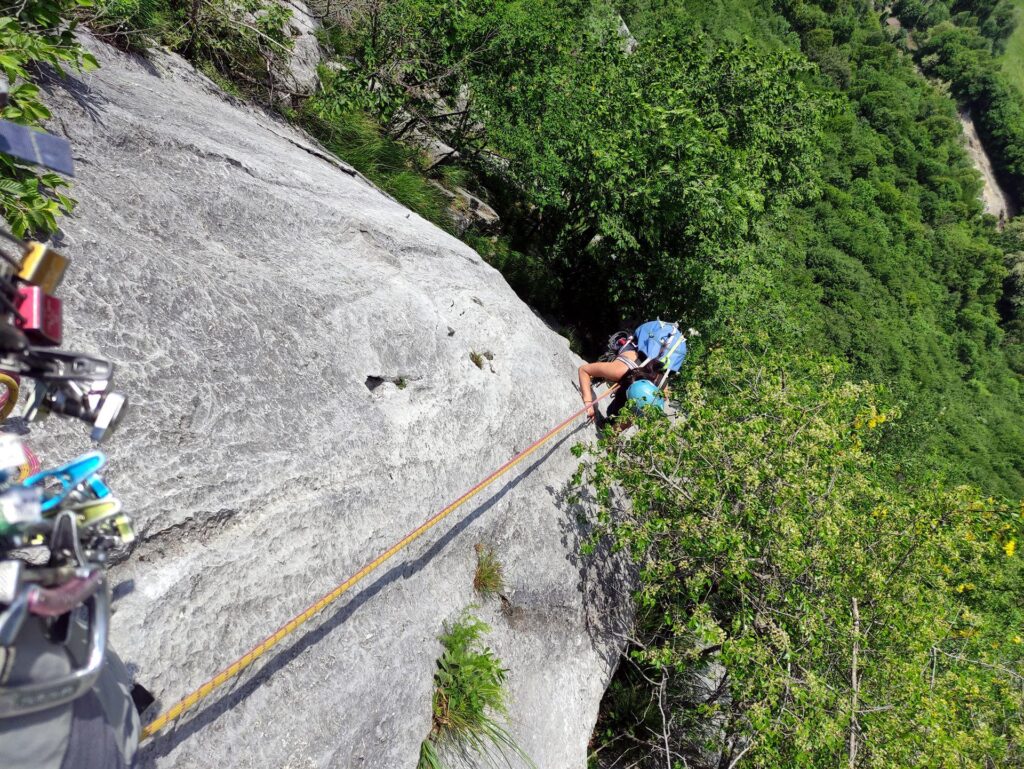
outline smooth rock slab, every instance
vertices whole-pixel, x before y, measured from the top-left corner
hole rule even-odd
[[[296,131],[263,113],[228,102],[209,81],[173,55],[140,60],[89,41],[103,63],[99,72],[48,88],[55,129],[72,139],[78,166],[76,215],[65,220],[63,246],[74,261],[63,287],[68,347],[114,358],[118,385],[132,397],[128,417],[109,443],[109,481],[136,522],[142,540],[129,559],[110,573],[116,597],[112,642],[144,683],[168,706],[210,677],[580,405],[572,383],[578,361],[561,338],[540,321],[474,251],[388,198]],[[430,532],[171,732],[153,741],[140,759],[145,767],[413,767],[429,727],[432,678],[442,625],[479,600],[471,590],[477,541],[493,544],[505,566],[509,608],[488,602],[476,611],[494,626],[489,640],[509,669],[513,732],[540,768],[582,767],[599,701],[620,646],[610,624],[624,604],[605,588],[614,578],[578,562],[576,518],[559,497],[576,465],[568,447],[590,433],[581,427],[530,458],[527,473],[510,476]],[[29,439],[51,464],[87,447],[85,426],[52,419]],[[473,352],[493,354],[488,368],[474,366]]]

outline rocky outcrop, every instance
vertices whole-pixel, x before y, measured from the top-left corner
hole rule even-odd
[[[292,48],[283,71],[279,75],[279,88],[291,97],[307,95],[313,92],[318,82],[317,68],[322,58],[316,34],[321,26],[303,0],[282,0],[282,5],[292,13],[286,29],[292,41]]]
[[[484,234],[494,232],[500,223],[500,218],[496,211],[479,197],[462,187],[456,187],[450,190],[439,183],[433,181],[433,185],[448,202],[448,211],[456,232],[462,235],[471,230]]]
[[[963,128],[965,147],[972,162],[983,179],[982,200],[985,212],[997,218],[1001,225],[1017,214],[1012,199],[1002,188],[996,176],[990,159],[982,143],[969,110],[962,110],[959,114],[961,124]]]
[[[631,32],[625,21],[620,14],[617,19],[618,21],[618,34],[622,41],[623,47],[627,54],[631,54],[635,51],[639,44]]]
[[[55,131],[66,133],[76,150],[78,209],[64,223],[63,247],[74,260],[64,287],[67,346],[110,356],[116,361],[118,385],[133,399],[124,425],[108,444],[110,482],[137,523],[141,542],[111,574],[114,596],[113,643],[136,674],[167,706],[208,678],[577,407],[574,354],[475,252],[387,197],[303,135],[259,111],[229,104],[210,82],[174,55],[138,59],[87,41],[102,62],[98,72],[49,87]],[[597,708],[620,646],[614,623],[624,608],[609,567],[577,561],[577,522],[562,493],[576,462],[568,448],[588,433],[581,427],[534,455],[522,470],[486,492],[368,579],[330,611],[142,752],[143,767],[414,767],[430,721],[432,679],[442,625],[470,606],[494,627],[488,640],[509,669],[512,732],[540,768],[582,767]],[[505,567],[508,603],[481,602],[472,589],[476,542],[492,544]],[[85,446],[80,427],[51,419],[29,437],[50,464]],[[486,352],[493,358],[481,369],[471,359]]]

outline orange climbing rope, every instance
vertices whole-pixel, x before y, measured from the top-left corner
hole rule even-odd
[[[295,617],[288,621],[260,643],[161,714],[143,728],[142,740],[150,738],[248,667],[287,637],[330,605],[356,584],[480,492],[498,478],[506,473],[585,413],[589,406],[585,405],[440,511]],[[595,404],[610,395],[618,386],[614,385],[594,400]]]

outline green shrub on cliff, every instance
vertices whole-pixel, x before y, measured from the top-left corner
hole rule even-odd
[[[1017,549],[1024,531],[1020,508],[1009,507],[966,487],[944,490],[940,484],[894,475],[882,449],[900,420],[884,390],[849,379],[849,368],[837,361],[779,351],[762,335],[711,352],[677,395],[683,418],[643,420],[628,441],[609,434],[580,473],[596,489],[595,541],[604,537],[634,560],[639,571],[638,620],[628,665],[611,691],[598,732],[611,744],[624,733],[634,737],[607,748],[634,761],[648,753],[666,766],[665,751],[696,766],[710,765],[764,767],[1019,766],[1024,761],[1023,692],[1024,609],[1014,597],[1023,574]]]
[[[89,26],[103,39],[123,47],[144,50],[154,45],[162,45],[186,57],[227,92],[269,105],[275,102],[278,78],[294,45],[288,29],[292,10],[276,0],[207,0],[185,3],[172,0],[96,0],[95,8],[87,15]]]
[[[467,613],[446,627],[440,638],[443,650],[435,672],[431,732],[422,744],[418,769],[442,769],[444,750],[473,754],[477,758],[493,763],[509,754],[520,757],[529,767],[532,763],[501,723],[507,714],[506,671],[492,650],[483,644],[482,638],[490,627]]]

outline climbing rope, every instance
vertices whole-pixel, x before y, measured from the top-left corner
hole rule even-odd
[[[259,644],[158,716],[143,729],[142,740],[149,739],[244,670],[315,616],[333,603],[356,584],[476,495],[570,425],[590,407],[589,403],[577,411],[422,524],[302,612],[284,624]],[[614,385],[594,400],[594,405],[616,391],[618,385]]]

